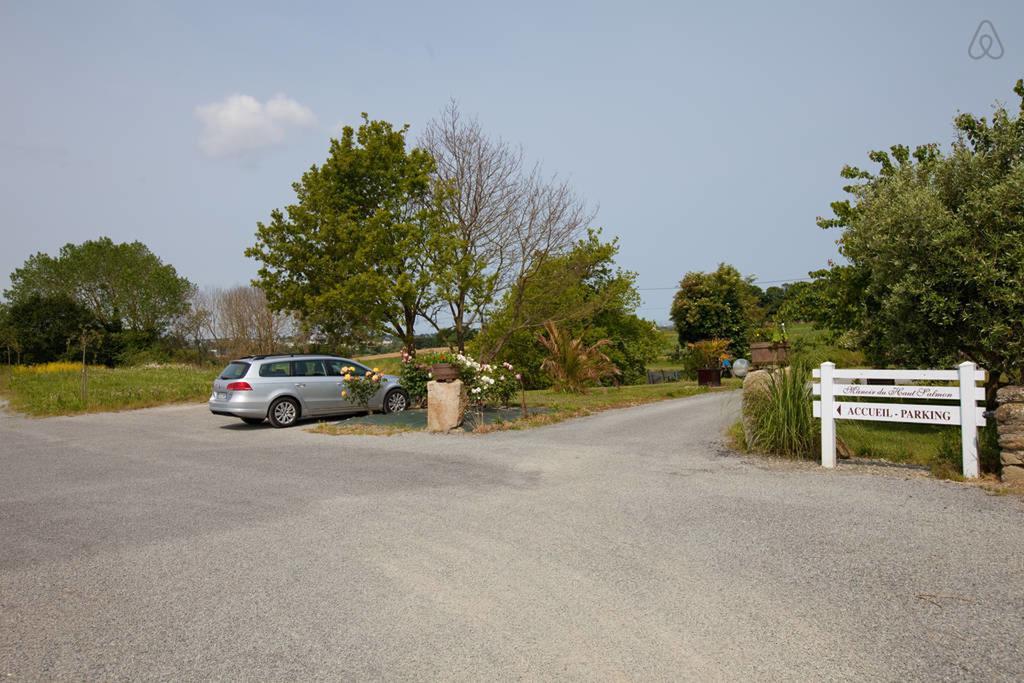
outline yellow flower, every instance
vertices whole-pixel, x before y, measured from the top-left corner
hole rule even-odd
[[[372,371],[368,370],[367,372],[366,370],[365,376],[369,377],[370,376],[373,374]]]
[[[373,381],[378,382],[380,381],[381,377],[379,374],[376,374],[372,376]]]
[[[379,373],[380,372],[379,368],[375,367],[371,370],[375,373]]]
[[[352,377],[351,374],[348,374],[346,373],[343,378],[346,381],[351,381]]]
[[[341,396],[344,397],[348,396],[347,395],[347,391],[343,390],[341,392]]]

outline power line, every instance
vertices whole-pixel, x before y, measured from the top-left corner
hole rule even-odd
[[[811,281],[815,278],[805,277],[800,277],[798,278],[794,278],[771,280],[754,280],[753,283],[758,284],[774,284],[805,281]],[[680,286],[676,285],[675,286],[665,287],[649,287],[637,288],[638,291],[649,291],[676,290]]]

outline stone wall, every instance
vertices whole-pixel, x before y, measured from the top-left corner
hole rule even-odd
[[[998,391],[997,398],[999,405],[995,415],[998,428],[999,444],[1001,451],[1002,478],[1005,483],[1024,484],[1024,386],[1006,386]]]

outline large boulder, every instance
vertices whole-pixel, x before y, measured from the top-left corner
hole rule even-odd
[[[468,402],[466,390],[460,379],[450,382],[443,382],[431,381],[427,383],[427,432],[448,432],[462,425],[463,416]]]

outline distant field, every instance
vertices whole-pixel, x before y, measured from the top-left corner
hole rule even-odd
[[[44,366],[5,368],[0,372],[0,392],[8,401],[12,409],[32,416],[46,416],[141,408],[180,402],[199,402],[208,398],[213,380],[220,368],[212,367],[197,368],[183,365],[120,368],[90,367],[88,375],[88,400],[83,402],[81,392],[81,365],[70,363],[55,363]]]

